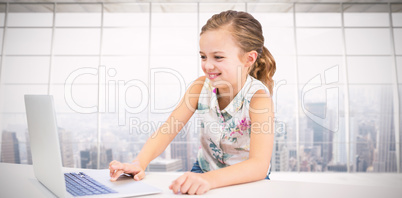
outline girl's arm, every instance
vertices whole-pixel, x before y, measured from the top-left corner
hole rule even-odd
[[[145,176],[144,171],[150,162],[162,153],[170,143],[185,125],[194,113],[197,107],[198,101],[199,96],[203,86],[205,80],[205,76],[203,76],[194,81],[186,92],[180,103],[170,115],[166,122],[149,138],[141,150],[139,154],[131,164],[123,164],[116,161],[112,161],[109,166],[111,179],[113,182],[119,176],[123,173],[129,173],[134,175],[138,174],[137,179],[135,176],[134,179],[139,180]]]
[[[220,169],[201,174],[193,173],[187,173],[175,180],[170,187],[176,194],[179,190],[183,193],[194,194],[202,194],[210,189],[237,184],[245,183],[260,180],[265,178],[268,171],[274,143],[274,115],[272,98],[262,90],[258,90],[250,102],[250,110],[251,126],[249,159],[239,163]]]
[[[149,163],[163,152],[170,143],[176,136],[185,125],[194,113],[197,107],[199,95],[205,80],[205,76],[203,76],[194,81],[190,88],[186,92],[180,103],[170,115],[167,120],[147,141],[136,158],[140,162],[141,166],[145,169]]]

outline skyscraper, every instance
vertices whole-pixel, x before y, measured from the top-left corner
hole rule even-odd
[[[20,164],[20,160],[19,143],[15,132],[3,131],[2,134],[2,142],[1,149],[2,147],[1,154],[1,162],[12,163]]]
[[[75,167],[73,151],[72,145],[73,145],[72,137],[71,132],[67,131],[66,130],[62,128],[58,128],[58,133],[60,148],[62,160],[62,165],[65,167]],[[30,143],[29,137],[29,133],[27,130],[26,134],[26,138],[27,144],[26,142],[27,158],[27,162],[28,164],[32,164],[32,159]]]
[[[170,147],[171,151],[171,155],[172,159],[180,159],[182,164],[181,166],[181,170],[186,171],[190,171],[193,165],[193,164],[196,160],[198,149],[199,143],[198,145],[198,138],[193,134],[197,134],[198,130],[197,125],[194,118],[192,118],[182,129],[180,132],[172,142]],[[193,142],[197,142],[197,143],[193,143]]]
[[[372,136],[376,134],[375,124],[374,121],[371,121],[367,120],[360,123],[359,124],[359,133],[356,140],[356,172],[366,172],[369,167],[373,165],[373,156],[375,143]]]
[[[182,171],[182,160],[180,159],[165,159],[157,158],[149,163],[148,167],[149,169],[149,171],[160,172],[165,172],[178,171]]]
[[[343,129],[346,127],[345,124],[345,117],[342,115],[341,114],[339,121],[339,125],[342,130],[340,130],[334,133],[333,136],[333,157],[331,161],[331,164],[334,165],[346,165],[347,163],[347,158],[346,139],[346,133]]]
[[[191,153],[191,145],[188,140],[190,135],[188,131],[182,130],[176,137],[172,142],[170,147],[171,151],[171,155],[172,159],[182,159],[179,161],[183,164],[181,166],[183,170],[187,171],[191,170],[192,166]],[[171,159],[166,159],[169,160]]]
[[[60,147],[62,159],[62,163],[64,167],[74,167],[74,163],[73,152],[72,144],[73,144],[71,132],[64,130],[66,129],[60,128],[58,129],[59,135]]]
[[[333,133],[324,127],[323,123],[318,123],[309,118],[308,117],[307,127],[313,130],[313,147],[314,152],[312,153],[316,158],[316,162],[322,166],[322,169],[325,169],[326,165],[331,161],[332,157],[332,145]],[[309,103],[305,106],[312,114],[321,118],[325,119],[327,108],[325,103]]]
[[[88,167],[91,166],[90,162],[91,160],[90,155],[90,151],[88,150],[83,150],[85,151],[80,151],[81,164],[81,168],[90,168],[92,167]]]
[[[273,153],[271,160],[272,171],[289,171],[289,150],[287,146],[287,134],[285,133],[276,133],[275,136],[274,140],[275,142],[274,146]]]
[[[30,144],[29,133],[27,129],[25,133],[26,144],[27,160],[27,164],[32,164],[32,158]]]
[[[397,170],[396,166],[395,137],[394,124],[393,107],[392,92],[391,87],[384,86],[380,91],[379,95],[381,96],[380,101],[380,115],[379,120],[380,118],[379,128],[377,133],[377,137],[376,148],[374,152],[374,160],[373,164],[374,172],[394,172]]]
[[[112,149],[105,149],[105,147],[101,145],[100,154],[100,167],[97,167],[97,162],[98,158],[97,151],[97,147],[93,145],[90,149],[86,150],[80,151],[81,164],[81,168],[96,169],[108,168],[109,163],[113,160],[113,158]]]

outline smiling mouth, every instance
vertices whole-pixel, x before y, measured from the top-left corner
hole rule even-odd
[[[214,74],[208,74],[208,78],[210,79],[214,79],[219,76],[221,75],[221,73],[218,73]]]

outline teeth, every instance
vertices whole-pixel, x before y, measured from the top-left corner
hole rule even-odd
[[[210,74],[210,76],[209,74],[210,78],[213,78],[219,75],[215,74]]]

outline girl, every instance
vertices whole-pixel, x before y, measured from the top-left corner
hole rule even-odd
[[[133,174],[136,181],[144,178],[147,165],[155,158],[160,155],[197,110],[201,118],[201,132],[200,136],[201,144],[197,158],[191,171],[184,174],[172,182],[169,187],[174,193],[203,194],[213,188],[255,181],[269,178],[267,174],[269,169],[274,139],[274,115],[272,98],[273,82],[272,78],[276,69],[275,61],[269,51],[264,46],[264,40],[261,24],[248,13],[229,10],[212,16],[202,28],[199,41],[202,66],[205,75],[195,80],[185,94],[180,103],[165,122],[146,143],[137,157],[132,163],[121,163],[113,160],[109,165],[111,180],[114,181],[123,173]],[[184,123],[179,125],[173,123]]]

